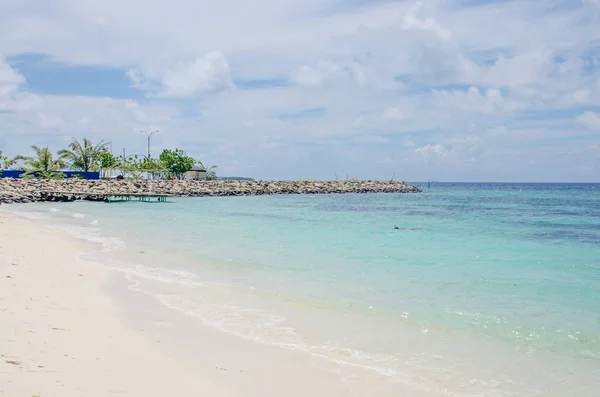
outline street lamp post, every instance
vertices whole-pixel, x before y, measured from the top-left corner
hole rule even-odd
[[[147,133],[143,130],[141,130],[139,131],[147,135],[147,156],[149,160],[150,158],[150,141],[153,134],[159,132],[158,128],[157,130]]]

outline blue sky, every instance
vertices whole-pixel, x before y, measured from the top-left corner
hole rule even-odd
[[[393,174],[405,180],[497,181],[600,181],[600,0],[498,1],[471,0],[429,1],[258,0],[249,9],[240,0],[147,2],[141,0],[93,2],[69,0],[51,3],[40,9],[33,0],[0,4],[0,149],[6,154],[28,153],[31,144],[46,145],[57,151],[73,137],[111,141],[114,152],[145,153],[145,137],[139,130],[160,129],[152,141],[155,154],[163,147],[180,147],[206,164],[218,164],[220,174],[250,176],[261,179],[333,178],[334,173],[362,178],[388,178]]]
[[[6,59],[7,63],[18,70],[26,78],[28,91],[41,95],[51,95],[74,96],[80,95],[101,97],[105,96],[117,98],[143,100],[145,95],[132,87],[126,73],[127,69],[105,67],[90,65],[72,65],[54,61],[49,57],[43,54],[14,55]]]

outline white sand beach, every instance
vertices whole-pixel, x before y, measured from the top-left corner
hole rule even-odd
[[[339,376],[312,366],[304,355],[279,348],[266,346],[219,332],[159,305],[156,301],[127,290],[117,283],[123,276],[98,265],[78,260],[75,255],[86,247],[61,232],[2,211],[0,221],[0,396],[154,396],[307,396],[343,396],[352,395]],[[119,299],[131,301],[120,304]]]

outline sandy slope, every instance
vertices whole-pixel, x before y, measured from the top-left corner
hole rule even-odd
[[[358,395],[335,371],[321,369],[309,355],[243,339],[206,326],[196,319],[167,308],[152,297],[129,290],[122,274],[75,258],[89,248],[60,231],[0,210],[0,397],[11,396],[87,396],[179,396],[342,397]]]
[[[74,255],[81,247],[61,233],[5,213],[0,214],[0,396],[104,396],[117,395],[140,396],[231,396],[235,394],[194,373],[180,363],[170,358],[149,339],[122,325],[113,302],[101,292],[100,287],[110,274],[108,270],[76,260]]]

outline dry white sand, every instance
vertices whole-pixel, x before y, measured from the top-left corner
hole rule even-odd
[[[210,396],[228,396],[233,395],[205,379],[201,379],[162,353],[148,340],[122,325],[112,302],[98,288],[107,280],[109,270],[75,260],[75,253],[81,248],[61,233],[6,214],[0,214],[0,396],[97,396],[118,395],[159,396],[200,394]]]
[[[61,232],[0,211],[0,396],[142,396],[146,397],[157,396],[347,396],[352,395],[339,376],[313,367],[303,355],[245,340],[213,330],[159,305],[151,308],[148,297],[129,296],[135,292],[107,293],[118,288],[110,284],[111,279],[122,277],[100,266],[77,260],[76,253],[83,251],[85,247]],[[131,303],[120,305],[118,299],[130,299]]]

